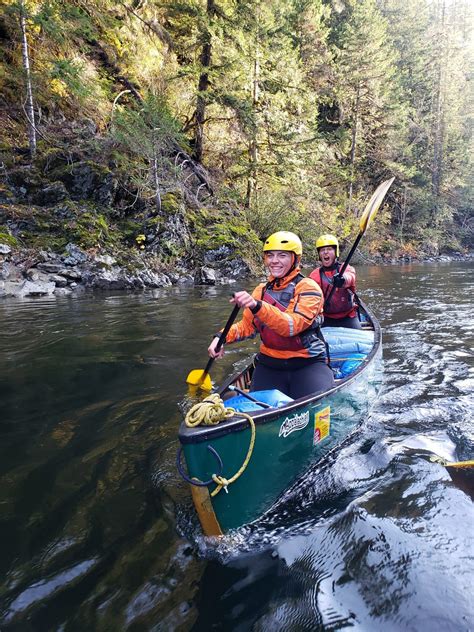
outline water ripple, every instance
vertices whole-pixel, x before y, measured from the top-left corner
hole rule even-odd
[[[0,423],[0,541],[4,544],[0,561],[0,627],[30,630],[221,630],[333,630],[351,628],[367,631],[469,630],[474,614],[470,598],[472,566],[473,481],[458,477],[430,459],[434,454],[449,460],[474,458],[472,265],[453,264],[359,269],[360,291],[380,318],[384,336],[384,379],[381,393],[355,433],[321,462],[312,465],[262,518],[219,539],[203,537],[186,488],[175,471],[176,433],[180,417],[175,403],[183,400],[187,372],[205,363],[208,338],[228,318],[228,288],[174,288],[140,295],[102,295],[1,302],[0,394],[3,408]],[[220,382],[233,367],[241,366],[254,346],[250,343],[237,346],[213,367],[213,380]]]

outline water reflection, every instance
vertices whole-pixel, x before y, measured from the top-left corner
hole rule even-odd
[[[473,375],[472,265],[451,264],[360,269],[361,291],[381,319],[384,331],[384,388],[357,432],[319,463],[313,465],[263,518],[219,540],[202,538],[186,487],[175,470],[177,403],[186,396],[186,376],[192,368],[204,367],[209,338],[230,315],[229,288],[169,288],[144,294],[91,295],[0,302],[3,330],[0,359],[0,507],[0,574],[0,629],[5,630],[198,630],[332,630],[352,627],[365,630],[467,630],[474,614],[470,594],[473,506],[468,485],[429,457],[434,453],[448,460],[472,459],[474,454]],[[224,360],[213,365],[212,378],[219,383],[232,368],[243,364],[253,342],[230,348]]]

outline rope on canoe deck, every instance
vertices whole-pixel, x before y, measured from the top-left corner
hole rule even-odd
[[[218,494],[223,487],[227,493],[227,487],[238,479],[245,470],[249,462],[253,452],[256,434],[255,423],[252,417],[246,413],[238,412],[231,408],[226,408],[223,401],[218,394],[211,394],[202,401],[192,406],[186,415],[185,420],[185,424],[189,427],[195,427],[199,425],[216,425],[220,422],[235,415],[242,416],[248,420],[251,430],[251,438],[247,454],[242,465],[239,469],[232,477],[228,479],[222,476],[212,475],[213,480],[217,486],[209,495],[214,496]]]

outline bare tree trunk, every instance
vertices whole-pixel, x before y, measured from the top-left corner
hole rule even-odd
[[[259,17],[259,10],[257,6],[257,27],[255,53],[253,69],[252,93],[253,126],[251,139],[249,145],[249,174],[247,180],[247,187],[245,207],[250,208],[252,200],[254,197],[256,206],[258,209],[258,163],[259,159],[258,148],[258,128],[257,111],[260,93],[260,66],[259,25],[258,21]]]
[[[152,173],[153,181],[155,192],[155,202],[156,208],[158,215],[161,211],[161,196],[159,179],[158,170],[158,156],[156,148],[156,143],[154,143],[153,148],[152,169]]]
[[[196,120],[196,128],[194,142],[193,158],[198,162],[202,162],[203,150],[205,115],[207,103],[207,98],[206,93],[209,87],[209,69],[211,65],[212,55],[212,47],[211,34],[208,27],[206,31],[203,35],[203,45],[200,58],[201,68],[201,73],[199,79],[195,116]],[[215,4],[214,0],[207,0],[207,16],[209,23],[215,14]]]
[[[350,159],[350,180],[348,200],[348,211],[350,211],[352,206],[353,188],[355,166],[355,162],[357,143],[357,135],[359,120],[360,92],[360,83],[358,83],[356,93],[356,101],[354,109],[353,123],[352,134],[352,141]]]
[[[407,186],[405,185],[403,194],[403,198],[401,210],[400,225],[400,242],[402,246],[404,242],[404,227],[407,215]]]
[[[27,37],[27,27],[24,1],[22,1],[20,5],[20,25],[22,37],[22,47],[23,65],[25,73],[26,85],[26,96],[25,111],[27,119],[29,146],[31,158],[34,158],[36,151],[36,132],[34,108],[33,96],[31,80],[30,64]]]
[[[445,129],[444,116],[444,79],[443,66],[445,62],[446,48],[445,35],[445,0],[443,0],[441,8],[440,29],[441,30],[439,40],[441,50],[438,59],[437,78],[435,90],[434,103],[433,155],[432,166],[432,192],[436,199],[436,211],[438,206],[438,200],[440,193],[443,171],[443,153]]]

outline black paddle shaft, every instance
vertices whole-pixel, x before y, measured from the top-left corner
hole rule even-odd
[[[355,241],[339,273],[342,277],[357,247],[361,239],[365,232],[366,231],[361,231]],[[326,303],[329,303],[332,296],[337,286],[333,285],[328,296],[325,300]]]
[[[271,408],[271,405],[265,402],[260,401],[248,393],[239,388],[235,386],[229,387],[230,391],[235,391],[246,398],[264,408]]]
[[[393,177],[380,184],[369,201],[360,220],[360,231],[339,273],[342,277],[361,239],[365,233],[370,223],[374,218],[388,190],[396,177]],[[326,300],[328,304],[336,288],[334,283]]]
[[[220,337],[215,349],[216,353],[218,352],[224,343],[227,335],[232,325],[236,318],[240,308],[238,305],[235,305],[233,310],[231,314],[220,335]],[[208,374],[211,367],[213,363],[215,358],[210,357],[208,361],[206,366],[204,370],[202,379],[204,379],[204,376]]]

